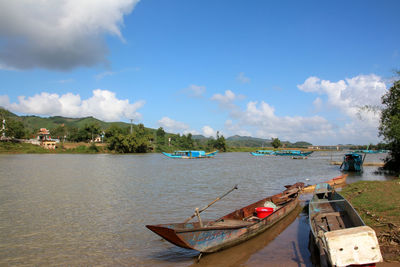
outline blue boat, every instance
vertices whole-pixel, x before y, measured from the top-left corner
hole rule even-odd
[[[164,155],[170,158],[192,159],[199,158],[210,158],[215,156],[218,152],[218,150],[216,151],[211,152],[207,153],[205,151],[185,150],[183,151],[176,151],[172,153],[161,152],[164,154]]]
[[[345,154],[343,161],[340,167],[341,171],[348,171],[361,172],[363,169],[363,159],[361,154],[355,153],[347,153],[349,154]]]
[[[250,152],[251,155],[256,156],[266,156],[275,155],[275,151],[273,150],[258,150],[255,152]]]
[[[313,153],[313,151],[305,152],[306,151],[296,150],[280,150],[275,152],[275,155],[282,156],[295,156],[306,157],[312,153]]]

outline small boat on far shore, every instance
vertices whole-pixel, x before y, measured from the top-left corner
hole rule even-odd
[[[310,250],[312,254],[318,253],[320,258],[320,266],[375,266],[375,263],[383,261],[378,241],[374,230],[366,225],[356,211],[348,201],[328,184],[325,183],[316,185],[313,197],[309,203],[309,222],[311,230],[310,239]]]
[[[324,182],[322,183],[326,183],[328,184],[334,188],[336,188],[336,186],[342,186],[346,184],[346,182],[348,174],[345,174],[341,175],[331,179]],[[305,186],[302,191],[302,193],[310,193],[314,192],[316,185],[317,184],[313,185]]]
[[[275,155],[275,151],[273,150],[258,150],[255,152],[250,152],[251,155],[256,156],[268,156]]]
[[[309,151],[293,150],[281,150],[279,151],[275,151],[275,155],[280,156],[291,156],[302,157],[306,157],[313,153],[313,151]]]
[[[184,151],[176,151],[172,153],[162,152],[164,155],[170,158],[190,159],[203,158],[210,158],[215,156],[218,152],[218,150],[211,152],[206,153],[205,151],[186,150]]]

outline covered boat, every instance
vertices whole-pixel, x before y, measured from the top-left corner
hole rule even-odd
[[[356,265],[375,266],[375,263],[382,261],[378,240],[373,229],[365,225],[363,221],[348,201],[331,187],[329,184],[323,183],[316,186],[313,197],[309,204],[309,222],[312,234],[311,239],[313,242],[310,247],[313,253],[313,248],[317,248],[320,256],[320,266],[343,266]]]
[[[275,152],[275,155],[280,156],[289,156],[306,157],[312,153],[314,152],[312,151],[307,151],[309,152],[298,150],[280,150]]]
[[[176,151],[172,153],[161,152],[164,154],[164,155],[170,158],[177,158],[188,159],[203,158],[207,158],[214,157],[218,152],[218,150],[216,151],[211,152],[207,153],[204,151],[186,150],[184,151]]]
[[[195,250],[204,253],[209,253],[218,251],[245,241],[264,231],[276,223],[295,209],[299,202],[298,198],[301,188],[305,185],[302,183],[298,183],[288,186],[286,190],[280,193],[260,200],[243,208],[234,211],[218,219],[211,221],[202,221],[198,215],[199,222],[189,223],[176,223],[152,225],[146,225],[146,227],[166,240],[180,247]]]
[[[344,171],[352,171],[359,172],[363,170],[363,159],[361,154],[355,153],[349,153],[344,155],[343,161],[340,167],[341,170]]]
[[[256,156],[267,156],[274,155],[275,153],[275,151],[273,150],[258,150],[255,152],[250,152],[251,155]]]

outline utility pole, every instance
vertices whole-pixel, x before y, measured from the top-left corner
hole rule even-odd
[[[133,127],[132,129],[133,125],[132,126],[133,122],[133,119],[130,119],[131,123],[130,129],[130,133],[131,135],[133,131]]]

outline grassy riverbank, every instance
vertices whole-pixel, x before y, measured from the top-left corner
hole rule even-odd
[[[19,154],[42,153],[100,153],[109,153],[106,148],[103,144],[99,144],[77,143],[71,143],[59,144],[56,149],[52,150],[46,149],[40,146],[27,143],[2,142],[1,142],[0,143],[0,154]]]
[[[400,179],[396,179],[391,181],[360,181],[346,186],[341,192],[344,197],[349,200],[354,207],[358,212],[366,224],[372,227],[376,232],[385,261],[391,261],[400,262]]]

